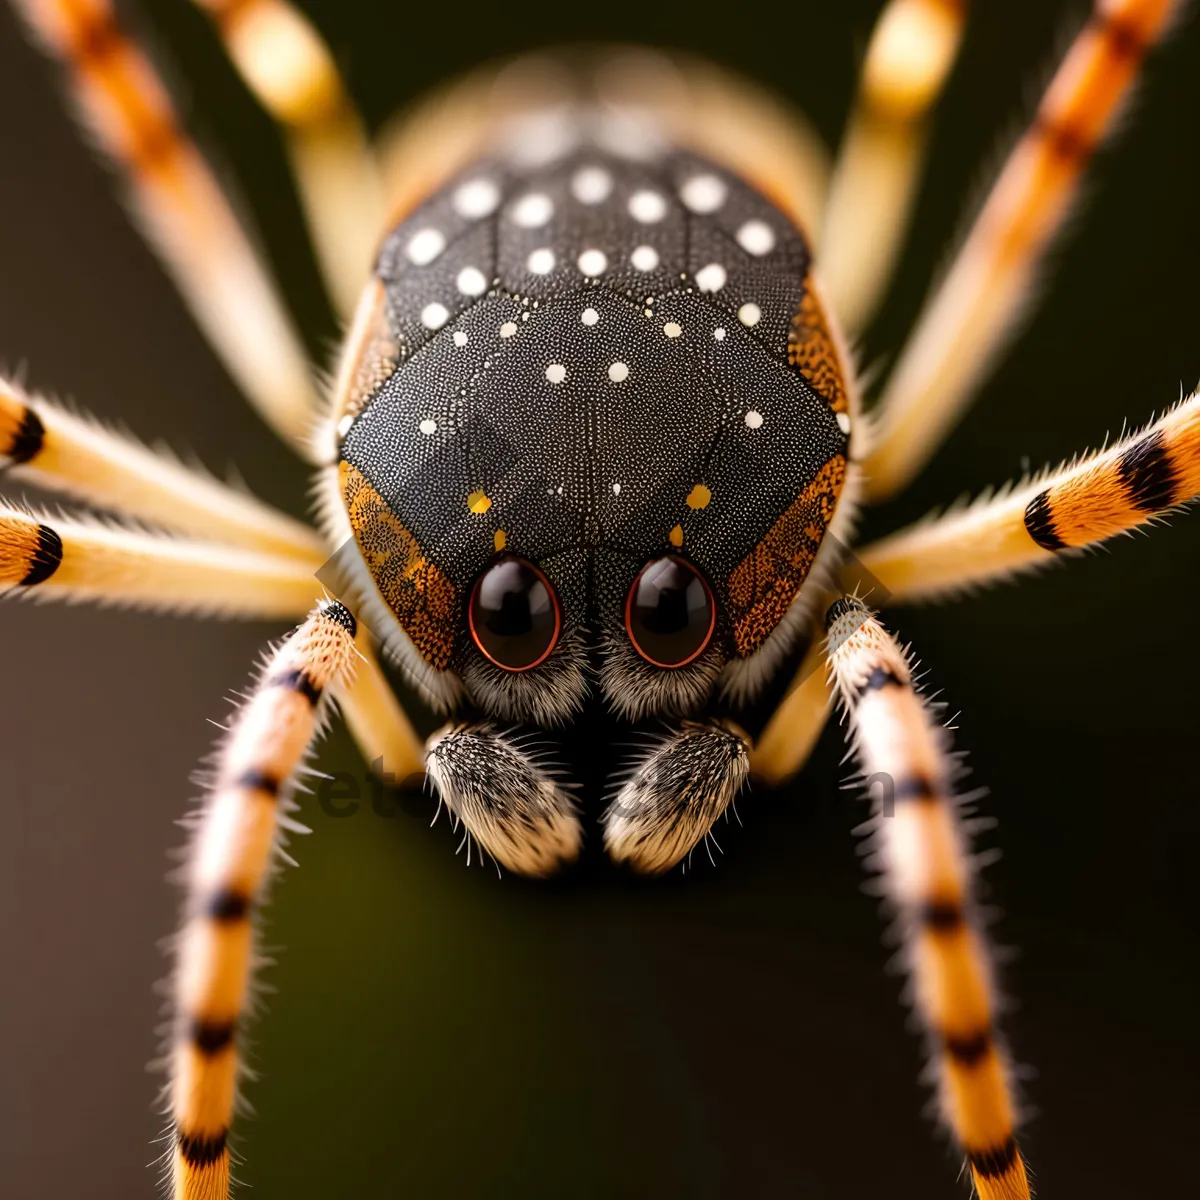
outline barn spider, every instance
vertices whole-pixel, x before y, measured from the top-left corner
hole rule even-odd
[[[135,210],[213,345],[264,418],[318,469],[322,532],[7,383],[0,391],[0,443],[8,473],[127,519],[101,524],[0,507],[0,578],[10,593],[304,620],[268,657],[215,755],[185,874],[187,900],[174,984],[169,1171],[177,1197],[226,1197],[240,1027],[251,971],[253,910],[291,808],[290,792],[334,696],[368,760],[427,775],[470,839],[510,870],[545,876],[578,855],[583,826],[569,784],[512,733],[521,724],[548,730],[574,719],[593,691],[622,719],[667,718],[670,730],[615,783],[601,825],[610,857],[651,874],[683,862],[753,773],[774,784],[800,769],[837,695],[865,778],[887,780],[891,807],[874,826],[877,864],[906,935],[916,1007],[929,1032],[944,1116],[982,1198],[1029,1196],[945,740],[914,684],[908,655],[847,583],[845,547],[858,501],[879,502],[905,485],[931,456],[1011,332],[1035,274],[1143,58],[1179,6],[1169,0],[1099,0],[865,420],[838,328],[861,329],[886,286],[906,222],[929,113],[957,52],[965,6],[951,0],[890,0],[876,26],[841,161],[826,185],[821,152],[801,122],[749,87],[699,64],[631,51],[580,53],[488,71],[432,100],[379,147],[370,146],[322,42],[284,0],[203,0],[249,86],[283,126],[330,294],[353,316],[329,402],[321,403],[279,297],[204,161],[183,133],[149,62],[120,29],[107,0],[20,0],[33,29],[64,62],[83,118],[125,177]],[[1034,566],[1148,522],[1200,492],[1200,402],[1193,395],[1139,434],[989,499],[863,548],[859,561],[895,603],[940,596]],[[421,746],[375,658],[380,647],[451,721]],[[797,681],[755,739],[734,718],[791,655]],[[315,575],[334,551],[341,601],[323,599]],[[821,285],[805,231],[821,229]],[[376,230],[388,230],[370,270]]]

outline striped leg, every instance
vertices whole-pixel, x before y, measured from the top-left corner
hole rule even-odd
[[[830,607],[828,654],[833,678],[852,726],[854,747],[865,779],[890,778],[889,792],[873,823],[874,851],[871,864],[882,872],[890,899],[897,909],[906,943],[918,1015],[930,1033],[935,1056],[943,1117],[966,1154],[974,1185],[981,1200],[1030,1200],[1026,1169],[1016,1143],[1014,1108],[1005,1058],[997,1043],[986,946],[974,914],[967,842],[957,818],[944,734],[913,687],[908,656],[859,601],[842,599]]]
[[[868,494],[878,500],[902,488],[925,463],[956,419],[1017,321],[1049,244],[1057,234],[1079,190],[1080,178],[1094,150],[1108,133],[1148,49],[1160,37],[1181,0],[1096,0],[1093,15],[1063,61],[1032,123],[1011,154],[948,274],[931,296],[885,388],[875,448],[866,465]]]
[[[862,329],[872,315],[889,282],[907,226],[925,155],[928,115],[955,60],[966,18],[966,0],[890,0],[876,24],[864,63],[860,88],[831,185],[820,255],[822,279],[844,330],[853,335]]]
[[[17,4],[46,48],[64,63],[78,110],[103,152],[120,172],[133,209],[147,238],[152,242],[200,326],[240,387],[274,429],[299,445],[309,432],[316,409],[316,391],[303,349],[265,267],[204,159],[183,130],[165,89],[148,59],[120,28],[110,0],[17,0]]]
[[[355,618],[338,602],[327,602],[315,608],[301,626],[272,653],[216,754],[210,789],[197,819],[186,878],[185,920],[178,943],[170,1091],[174,1136],[171,1165],[175,1200],[227,1200],[230,1182],[230,1155],[227,1140],[234,1109],[240,1022],[246,1007],[253,954],[251,914],[272,861],[281,826],[286,827],[290,781],[321,728],[322,697],[353,677]]]
[[[108,430],[93,418],[78,415],[38,397],[33,397],[0,375],[0,471],[43,488],[62,492],[96,506],[201,538],[268,552],[310,559],[321,556],[324,545],[315,531],[250,495],[223,484],[203,471],[186,467],[162,452],[154,452],[130,437]]]
[[[921,600],[968,588],[1049,562],[1058,554],[1095,544],[1153,521],[1159,515],[1200,495],[1200,395],[1195,394],[1143,431],[1100,453],[1088,456],[1035,482],[941,518],[905,529],[860,551],[861,562],[891,593],[890,601]]]
[[[228,51],[248,87],[285,132],[286,143],[318,257],[329,289],[342,315],[352,313],[359,294],[369,277],[371,262],[383,224],[382,192],[377,165],[360,117],[346,91],[328,46],[308,19],[287,0],[196,0],[213,18]]]
[[[52,518],[0,503],[0,595],[21,595],[42,599],[89,600],[104,604],[260,619],[299,616],[308,610],[321,586],[314,575],[322,560],[270,555],[163,535],[156,535],[110,523]]]

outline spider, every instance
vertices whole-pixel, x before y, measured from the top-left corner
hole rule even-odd
[[[1029,1196],[1006,1058],[1000,1044],[946,739],[915,685],[908,655],[851,586],[846,549],[857,505],[898,491],[929,457],[1012,329],[1034,273],[1145,54],[1166,29],[1172,3],[1098,4],[886,381],[873,420],[863,417],[840,326],[858,331],[873,313],[901,241],[928,114],[954,59],[964,12],[943,0],[896,0],[885,7],[868,50],[858,107],[830,185],[806,128],[748,86],[686,61],[619,51],[489,72],[436,99],[388,142],[382,184],[355,114],[314,30],[285,3],[207,4],[249,84],[284,126],[331,293],[354,315],[328,404],[314,398],[303,355],[254,252],[143,58],[104,4],[22,4],[46,45],[65,59],[84,117],[127,178],[135,207],[215,347],[266,419],[313,461],[321,481],[322,535],[229,488],[7,384],[0,413],[8,473],[130,519],[110,526],[7,507],[0,518],[0,578],[14,593],[297,618],[320,596],[317,571],[345,601],[319,600],[291,637],[272,650],[214,756],[187,866],[172,1040],[170,1179],[178,1196],[227,1195],[238,1042],[252,960],[251,921],[273,853],[293,823],[291,791],[334,695],[367,758],[428,775],[469,839],[509,870],[544,876],[578,856],[583,827],[569,782],[513,732],[572,722],[593,692],[628,722],[663,717],[669,727],[615,784],[600,825],[610,857],[652,874],[687,861],[752,773],[775,784],[799,770],[838,695],[865,780],[886,788],[873,831],[875,858],[908,945],[916,1006],[929,1031],[944,1116],[982,1197]],[[891,603],[949,594],[1116,536],[1192,498],[1199,485],[1195,398],[1103,452],[860,550],[857,562]],[[376,660],[380,649],[450,721],[422,748]],[[755,737],[741,726],[740,708],[785,670],[796,682]],[[387,230],[373,270],[367,264],[379,228]]]

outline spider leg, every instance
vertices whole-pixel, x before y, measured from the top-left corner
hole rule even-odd
[[[189,468],[161,451],[155,452],[133,438],[108,429],[92,417],[71,412],[40,397],[31,396],[13,382],[0,376],[0,472],[115,512],[200,538],[309,560],[322,554],[324,542],[313,530],[253,496],[224,484],[198,468]]]
[[[777,786],[798,772],[808,758],[828,719],[832,695],[827,673],[822,639],[814,637],[797,670],[790,688],[773,713],[750,753],[751,773],[773,786]]]
[[[868,323],[890,280],[906,230],[926,153],[928,116],[955,61],[967,13],[964,0],[890,0],[876,23],[862,70],[860,87],[833,177],[820,249],[821,276],[843,327],[852,337]]]
[[[341,314],[350,314],[368,277],[383,218],[382,192],[378,168],[360,116],[346,90],[330,50],[311,21],[286,0],[195,0],[212,18],[230,56],[250,90],[281,127],[317,254],[328,287]]]
[[[424,749],[393,689],[382,671],[365,627],[360,627],[357,644],[360,659],[354,680],[339,699],[342,716],[367,764],[373,767],[378,763],[382,771],[399,780],[424,772]]]
[[[556,771],[541,763],[511,734],[483,721],[472,724],[446,725],[429,739],[426,752],[426,771],[438,794],[453,816],[461,820],[467,832],[497,863],[523,875],[545,877],[579,856],[582,834],[573,799]]]
[[[110,0],[17,0],[17,6],[46,49],[63,63],[79,113],[102,151],[119,171],[140,228],[159,255],[202,330],[240,387],[272,428],[299,447],[308,433],[317,409],[315,386],[303,348],[265,266],[207,163],[184,131],[165,88],[147,57],[120,27]]]
[[[890,601],[923,600],[995,580],[1051,561],[1059,554],[1092,545],[1144,525],[1200,494],[1200,395],[1194,394],[1147,428],[1104,451],[1083,458],[1026,485],[937,519],[904,529],[860,551],[861,563],[891,592]]]
[[[833,678],[851,725],[854,748],[865,779],[888,786],[873,823],[873,865],[882,872],[888,895],[897,910],[914,984],[915,1009],[932,1037],[943,1116],[965,1153],[980,1200],[1029,1200],[1027,1172],[1015,1139],[1015,1115],[1006,1059],[997,1042],[987,948],[974,911],[967,841],[957,818],[944,734],[912,685],[909,657],[860,602],[844,598],[830,607],[828,655]]]
[[[746,735],[728,723],[687,721],[654,746],[633,768],[603,815],[605,846],[610,856],[642,873],[659,874],[677,865],[702,841],[739,793],[749,773],[749,744]]]
[[[228,734],[215,753],[207,795],[197,819],[185,878],[186,900],[174,982],[175,1023],[172,1036],[170,1100],[174,1131],[171,1172],[176,1200],[226,1200],[229,1194],[230,1156],[227,1139],[234,1108],[238,1054],[239,1023],[246,1007],[253,956],[251,916],[277,848],[280,826],[289,807],[289,784],[321,730],[324,697],[353,675],[355,619],[336,601],[316,607],[299,628],[268,657],[253,692],[237,713]]]
[[[1147,52],[1164,31],[1181,0],[1096,0],[1094,12],[1061,64],[1028,129],[1010,155],[948,273],[932,293],[884,389],[873,451],[866,463],[868,496],[878,501],[903,487],[923,466],[957,418],[1020,317],[1048,247],[1064,224],[1091,155],[1109,132]]]
[[[322,560],[272,555],[141,531],[137,528],[91,520],[60,519],[0,503],[0,595],[22,595],[46,599],[87,600],[139,608],[254,618],[294,618],[308,610],[321,586],[314,575]]]

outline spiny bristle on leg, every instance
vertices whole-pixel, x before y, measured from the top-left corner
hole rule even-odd
[[[441,799],[453,815],[462,821],[469,835],[502,866],[527,876],[546,877],[579,855],[582,833],[573,800],[564,785],[515,740],[488,723],[447,727],[429,739],[425,768]]]
[[[625,862],[641,873],[663,873],[683,860],[705,836],[735,798],[747,778],[749,762],[747,739],[730,725],[708,722],[685,724],[657,745],[635,768],[603,816],[605,847],[614,861]]]

